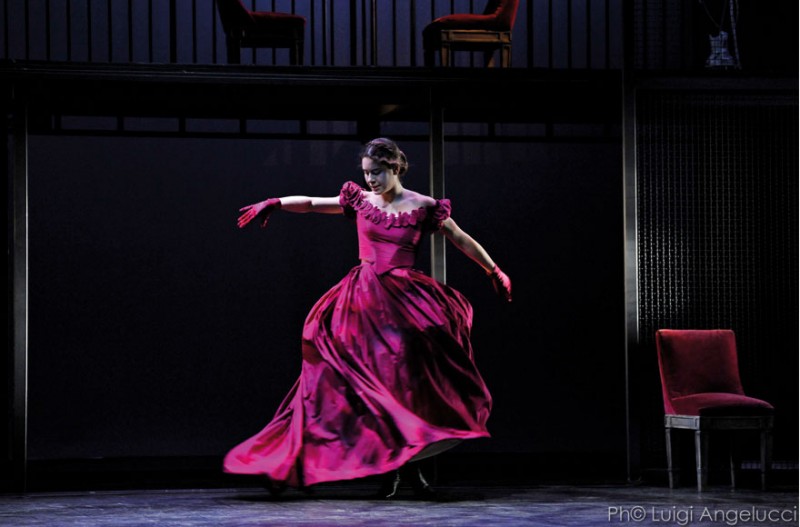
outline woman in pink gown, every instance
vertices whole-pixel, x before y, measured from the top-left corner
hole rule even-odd
[[[293,196],[271,199],[244,207],[238,223],[240,228],[257,218],[265,227],[270,214],[276,210],[341,214],[356,220],[361,263],[316,302],[307,317],[302,332],[302,373],[265,429],[232,449],[224,459],[224,470],[229,473],[266,475],[272,491],[286,486],[305,487],[319,483],[384,474],[390,475],[384,498],[396,495],[401,467],[452,447],[462,440],[490,436],[485,425],[491,411],[491,397],[474,362],[470,338],[473,309],[463,294],[412,268],[422,236],[439,231],[486,271],[497,291],[511,301],[511,282],[476,241],[459,228],[450,216],[450,200],[437,200],[402,187],[401,177],[408,168],[406,157],[394,142],[383,137],[367,143],[361,154],[363,173],[368,190],[351,181],[344,183],[339,196],[320,198]],[[433,492],[418,471],[411,482],[417,492]]]

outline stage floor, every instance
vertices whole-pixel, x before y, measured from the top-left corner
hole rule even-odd
[[[189,489],[62,492],[44,492],[0,495],[0,526],[127,526],[314,526],[471,526],[494,527],[519,526],[592,526],[622,524],[681,526],[692,525],[749,526],[758,525],[771,526],[798,525],[798,490],[795,486],[772,489],[762,492],[754,489],[732,490],[725,487],[715,487],[701,494],[691,487],[675,489],[638,485],[593,485],[578,486],[556,485],[520,487],[441,487],[442,499],[434,502],[414,500],[409,491],[395,501],[370,499],[375,487],[322,485],[309,495],[291,489],[276,499],[257,488]]]

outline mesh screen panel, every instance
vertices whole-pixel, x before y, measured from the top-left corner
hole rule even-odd
[[[639,90],[636,101],[637,235],[640,374],[636,380],[640,392],[641,442],[644,466],[664,466],[663,409],[653,333],[660,328],[731,328],[736,332],[741,375],[746,394],[772,401],[776,408],[776,454],[780,455],[779,427],[795,437],[786,447],[796,450],[797,409],[798,305],[797,299],[798,239],[797,223],[798,165],[797,99],[793,93],[698,92],[675,90]]]

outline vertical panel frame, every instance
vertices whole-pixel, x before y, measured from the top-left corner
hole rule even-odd
[[[13,316],[12,320],[13,342],[11,377],[11,407],[12,419],[10,428],[11,458],[13,485],[18,491],[25,491],[27,484],[28,383],[28,186],[28,127],[27,108],[25,104],[17,102],[12,108],[12,140],[10,165],[12,173],[11,193],[12,227],[12,243],[11,252],[13,283]]]
[[[429,97],[430,104],[429,133],[429,185],[430,195],[436,199],[442,199],[445,195],[444,150],[444,111],[440,94],[436,88],[432,88]],[[434,235],[431,239],[431,276],[442,283],[446,283],[446,264],[445,237],[440,235]]]

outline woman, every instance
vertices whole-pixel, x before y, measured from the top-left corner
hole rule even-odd
[[[466,439],[490,436],[485,425],[491,409],[491,397],[475,365],[470,340],[472,309],[468,301],[457,291],[412,268],[423,234],[441,231],[457,247],[484,269],[498,292],[511,301],[511,282],[476,241],[460,229],[450,215],[450,200],[438,200],[404,188],[401,179],[408,169],[407,158],[393,141],[382,137],[366,144],[360,156],[367,191],[352,181],[345,183],[338,197],[316,197],[294,196],[274,198],[242,208],[238,223],[241,229],[257,218],[264,227],[273,211],[339,213],[356,220],[361,263],[314,305],[305,321],[302,337],[302,373],[271,421],[261,432],[234,448],[225,458],[224,468],[229,473],[267,475],[271,491],[291,486],[304,487],[318,483],[388,474],[381,496],[389,498],[397,495],[401,467],[443,451]],[[433,492],[418,469],[410,481],[417,494],[428,496]]]

